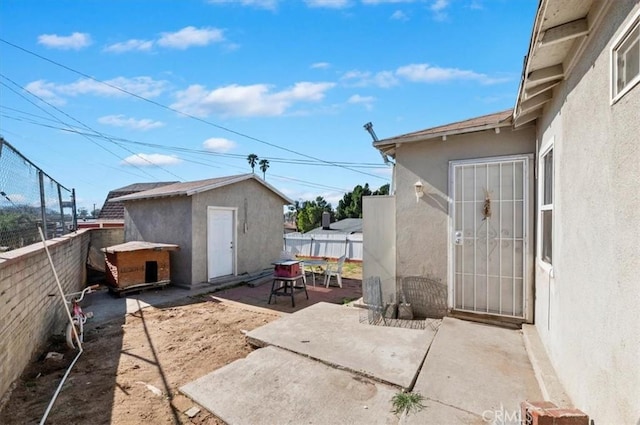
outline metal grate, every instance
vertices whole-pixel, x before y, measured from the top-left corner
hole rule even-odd
[[[426,277],[418,276],[409,276],[403,278],[402,285],[402,291],[407,302],[411,304],[415,316],[421,318],[441,318],[447,315],[447,286],[438,280]]]
[[[361,315],[360,322],[367,322],[373,325],[382,324],[386,324],[385,311],[383,303],[381,283],[380,277],[376,276],[366,278],[363,282],[363,302],[366,306]]]

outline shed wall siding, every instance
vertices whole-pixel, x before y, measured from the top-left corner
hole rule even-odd
[[[179,250],[170,252],[171,272],[171,281],[175,284],[187,286],[201,281],[194,281],[192,275],[192,232],[191,197],[183,196],[152,199],[125,202],[125,242],[140,240],[141,241],[175,244],[179,245]]]
[[[619,35],[620,29],[640,7],[636,0],[620,0],[610,7],[601,27],[591,36],[584,53],[567,80],[555,89],[553,103],[548,106],[538,124],[542,143],[554,139],[555,184],[554,205],[554,255],[552,276],[539,263],[536,269],[536,325],[558,375],[576,406],[589,414],[598,423],[636,423],[640,417],[640,369],[638,361],[640,350],[640,322],[637,316],[640,303],[640,252],[638,241],[640,220],[640,86],[635,87],[615,104],[610,104],[610,41]]]
[[[203,282],[207,280],[207,206],[237,208],[236,226],[237,274],[258,271],[271,266],[271,262],[278,258],[283,246],[283,199],[253,180],[246,180],[239,183],[214,190],[194,195],[192,215],[193,230],[193,282]]]

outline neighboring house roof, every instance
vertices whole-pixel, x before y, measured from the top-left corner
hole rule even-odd
[[[110,191],[107,196],[97,219],[112,220],[124,220],[124,205],[122,202],[112,201],[113,199],[127,195],[175,183],[178,183],[174,181],[170,182],[137,183],[136,183]]]
[[[329,229],[324,229],[321,227],[315,228],[305,233],[310,234],[334,234],[341,233],[345,234],[360,233],[362,232],[362,225],[363,219],[359,218],[348,218],[330,224]]]
[[[227,186],[233,184],[248,180],[254,180],[273,192],[284,200],[288,204],[294,204],[292,200],[262,179],[251,173],[236,175],[209,179],[189,182],[174,183],[169,185],[119,197],[113,200],[119,202],[138,200],[160,198],[178,196],[191,196],[203,192]]]
[[[388,155],[394,156],[396,146],[400,144],[416,142],[437,138],[441,138],[446,139],[447,136],[470,133],[512,126],[512,121],[513,109],[503,111],[456,122],[426,129],[374,142],[373,146]]]
[[[545,104],[553,98],[553,88],[565,79],[574,67],[584,48],[590,32],[599,24],[605,14],[604,12],[616,2],[585,0],[540,0],[530,40],[529,50],[525,60],[514,115],[514,125],[518,127],[534,120],[542,114]]]

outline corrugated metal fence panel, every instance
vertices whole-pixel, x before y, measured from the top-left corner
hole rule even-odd
[[[345,234],[334,235],[318,234],[312,235],[297,233],[284,234],[284,250],[292,252],[296,254],[315,257],[321,257],[338,258],[343,255],[347,255],[347,259],[354,260],[363,260],[363,251],[362,234],[345,235]]]

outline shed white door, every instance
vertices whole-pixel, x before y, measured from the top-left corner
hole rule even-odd
[[[487,160],[451,161],[450,168],[452,199],[452,254],[453,280],[452,285],[454,310],[521,318],[525,318],[526,270],[527,183],[528,157],[507,157]]]
[[[209,280],[215,278],[234,274],[235,248],[235,210],[209,207],[207,217],[207,249],[208,267],[207,272]]]

